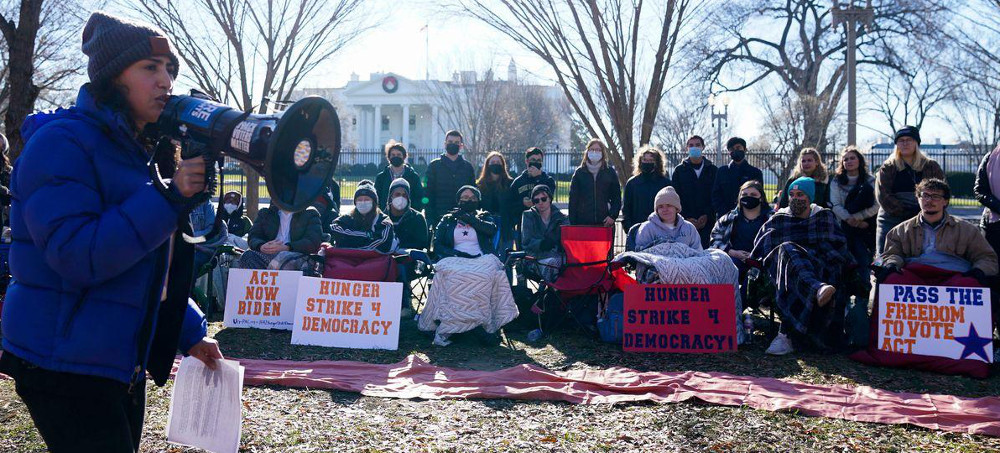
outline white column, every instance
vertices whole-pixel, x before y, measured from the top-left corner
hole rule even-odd
[[[374,106],[374,129],[373,133],[372,146],[377,149],[382,144],[380,139],[381,135],[382,120],[381,105],[376,103]]]
[[[402,122],[403,120],[402,129],[402,142],[405,148],[409,148],[409,135],[410,131],[409,126],[409,119],[410,115],[409,104],[402,104]]]
[[[429,136],[428,144],[430,148],[435,149],[439,148],[438,143],[439,138],[437,132],[438,127],[437,123],[438,109],[437,105],[431,105],[430,123]],[[443,142],[443,139],[440,141]]]

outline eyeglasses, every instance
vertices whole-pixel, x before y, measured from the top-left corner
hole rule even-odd
[[[921,199],[933,201],[940,201],[944,200],[944,196],[939,194],[938,194],[921,193],[919,196]]]
[[[534,204],[538,204],[543,202],[547,202],[549,199],[546,197],[542,197],[540,198],[533,198],[532,201]]]

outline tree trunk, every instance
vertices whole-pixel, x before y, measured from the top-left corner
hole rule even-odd
[[[35,43],[40,23],[40,16],[43,0],[22,0],[19,13],[19,22],[15,29],[13,21],[4,19],[0,25],[9,48],[8,73],[9,98],[8,109],[3,119],[6,133],[10,146],[10,160],[14,161],[23,149],[24,141],[20,133],[21,126],[25,119],[34,109],[34,104],[41,90],[33,83]]]

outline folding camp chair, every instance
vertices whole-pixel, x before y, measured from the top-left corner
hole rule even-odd
[[[217,308],[223,312],[225,305],[225,293],[226,277],[232,265],[244,251],[232,245],[221,245],[214,248],[211,258],[196,271],[195,283],[192,288],[192,297],[203,310],[207,316],[211,316]],[[220,293],[218,289],[215,277],[217,271],[222,273],[219,283],[224,290]],[[198,278],[207,277],[206,288],[202,289],[198,284]]]

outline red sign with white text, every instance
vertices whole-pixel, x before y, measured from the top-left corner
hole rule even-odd
[[[734,351],[737,347],[734,290],[732,285],[637,285],[626,286],[624,305],[623,350],[631,352],[677,352],[698,353]]]

